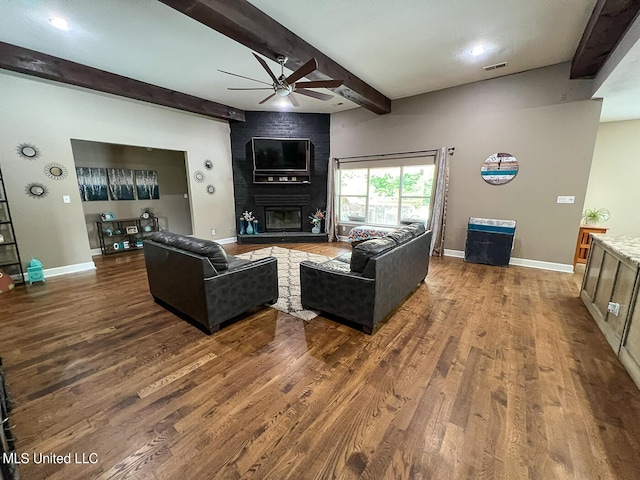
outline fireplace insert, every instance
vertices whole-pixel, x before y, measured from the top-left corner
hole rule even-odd
[[[302,214],[301,207],[297,206],[279,206],[271,207],[265,207],[265,217],[266,221],[265,230],[267,232],[277,232],[298,231],[302,231]]]

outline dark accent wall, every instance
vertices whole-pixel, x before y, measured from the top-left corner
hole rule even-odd
[[[245,122],[231,122],[231,140],[236,220],[245,210],[252,211],[258,220],[262,232],[265,224],[264,211],[264,203],[260,201],[256,202],[256,196],[262,199],[266,195],[309,198],[308,205],[302,205],[303,223],[303,231],[311,231],[312,226],[307,217],[313,214],[317,209],[326,210],[328,164],[330,152],[330,115],[282,112],[246,112]],[[309,138],[312,144],[311,179],[309,184],[253,184],[253,168],[250,145],[252,137],[293,138]]]

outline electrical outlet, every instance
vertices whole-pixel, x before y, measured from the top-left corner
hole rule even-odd
[[[63,203],[67,203],[65,204],[71,203],[70,196],[68,195],[63,195]]]
[[[573,204],[575,201],[575,197],[573,196],[557,196],[557,203],[560,204]]]
[[[216,233],[216,229],[214,228],[212,229],[211,230],[211,234],[213,237]]]

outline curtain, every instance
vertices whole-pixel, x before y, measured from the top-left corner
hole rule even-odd
[[[336,203],[336,185],[337,171],[339,168],[339,161],[335,158],[331,158],[329,162],[329,167],[327,181],[327,206],[325,226],[325,231],[328,235],[329,242],[338,242],[338,223]]]
[[[445,228],[446,219],[447,197],[449,182],[449,171],[450,163],[449,158],[450,156],[448,147],[443,147],[438,150],[435,161],[435,170],[430,209],[429,219],[427,225],[427,229],[432,229],[431,255],[442,256],[444,252]]]

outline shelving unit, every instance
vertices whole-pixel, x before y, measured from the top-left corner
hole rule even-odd
[[[0,169],[0,233],[1,237],[0,244],[0,269],[14,278],[16,285],[24,284],[25,280],[23,268],[19,252],[12,220],[4,182],[2,173]]]
[[[159,230],[159,226],[157,217],[149,217],[148,219],[138,218],[119,219],[96,222],[101,251],[103,255],[106,255],[141,249],[144,237],[154,232]]]

